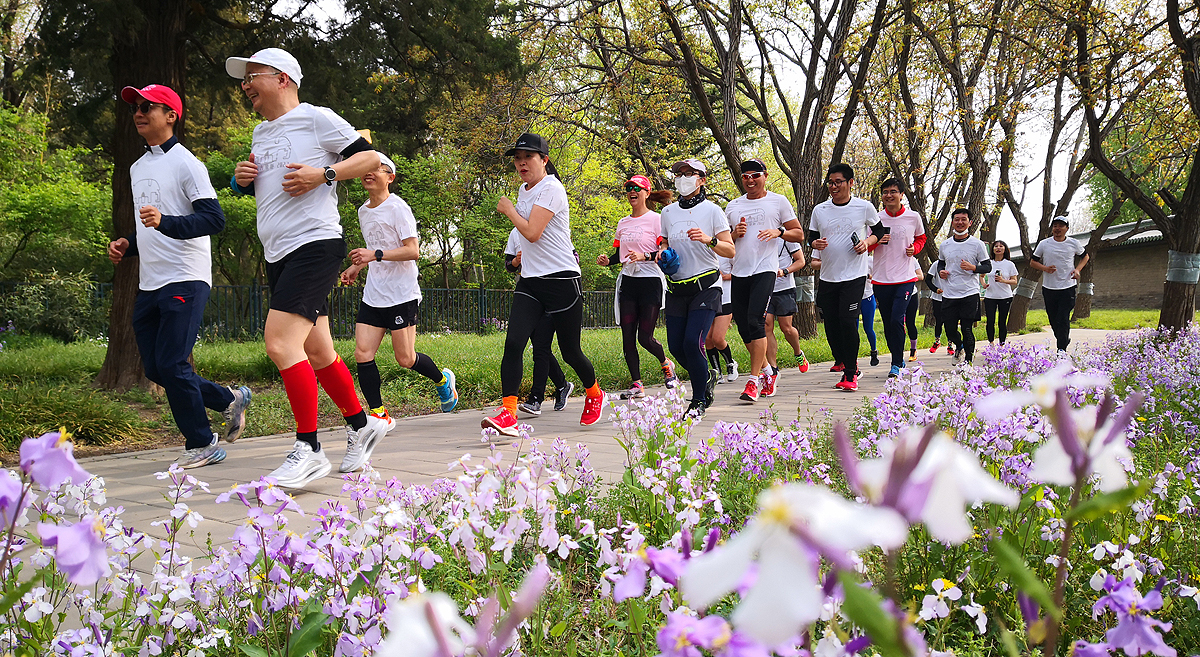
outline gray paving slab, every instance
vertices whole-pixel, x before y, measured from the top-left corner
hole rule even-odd
[[[882,365],[871,367],[862,359],[859,391],[849,394],[832,388],[839,375],[829,372],[829,363],[814,364],[806,374],[786,369],[779,379],[777,396],[751,404],[738,400],[746,378],[717,387],[716,401],[691,435],[697,440],[709,436],[716,421],[755,422],[765,410],[777,413],[780,421],[824,422],[827,414],[842,420],[883,389],[888,369],[886,357]],[[397,418],[397,426],[374,452],[373,464],[385,478],[395,478],[406,484],[426,484],[451,475],[447,465],[468,453],[478,460],[488,456],[491,445],[480,436],[480,421],[495,409],[463,409],[453,413]],[[197,492],[187,503],[209,521],[200,526],[189,553],[211,533],[215,544],[228,540],[246,513],[241,503],[215,504],[215,497],[236,484],[255,480],[276,468],[290,449],[295,436],[290,435],[249,437],[226,447],[229,456],[224,463],[190,471],[195,477],[210,484],[210,493]],[[80,462],[90,472],[104,477],[109,504],[125,506],[126,523],[148,532],[150,522],[164,518],[172,506],[160,497],[168,485],[155,477],[179,455],[175,448],[85,458]],[[540,417],[523,419],[534,427],[533,437],[547,441],[560,437],[570,444],[583,443],[589,447],[592,464],[602,478],[610,482],[623,474],[624,452],[614,439],[615,428],[606,420],[590,428],[578,425],[583,398],[576,396],[561,413],[547,410]],[[342,494],[342,479],[335,473],[344,451],[345,429],[323,429],[318,436],[335,468],[333,473],[294,495],[306,513],[312,513],[330,498],[350,499]],[[923,350],[917,354],[921,365],[934,375],[949,370],[952,362],[943,350],[936,355]],[[1074,330],[1072,350],[1086,349],[1104,340],[1112,332]],[[1013,342],[1053,345],[1053,336],[1047,332],[1012,337]],[[510,460],[515,454],[511,442],[495,440],[494,445]],[[648,390],[652,394],[662,394],[662,388]]]

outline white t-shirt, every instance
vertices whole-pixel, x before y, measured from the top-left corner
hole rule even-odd
[[[787,222],[797,218],[790,202],[782,195],[768,191],[761,199],[751,199],[744,195],[730,201],[725,210],[727,221],[731,229],[744,218],[747,226],[746,234],[735,241],[735,252],[732,275],[741,278],[776,270],[781,238],[774,238],[764,242],[758,238],[759,231],[780,228]]]
[[[944,299],[956,299],[965,298],[973,295],[978,296],[980,286],[977,272],[962,269],[961,262],[965,261],[975,266],[990,259],[987,246],[977,238],[969,237],[961,242],[951,238],[944,241],[939,248],[941,261],[945,263],[945,270],[950,274],[949,279],[942,280],[935,272],[935,277],[940,281]]]
[[[785,269],[794,263],[793,254],[801,248],[800,244],[788,242],[781,240],[782,244],[779,248],[777,259],[777,269]],[[790,273],[783,277],[777,277],[774,285],[773,292],[778,292],[792,289],[796,287],[794,274]]]
[[[717,253],[706,244],[692,240],[686,235],[689,228],[698,228],[711,237],[730,230],[724,212],[712,201],[706,200],[689,209],[683,209],[676,201],[663,209],[660,217],[661,225],[661,233],[668,241],[668,246],[676,251],[680,258],[680,269],[668,278],[677,281],[682,281],[703,273],[718,269]]]
[[[392,250],[402,247],[405,239],[417,237],[417,227],[415,218],[408,204],[395,194],[390,194],[379,206],[372,208],[366,203],[358,209],[361,230],[368,250]],[[378,308],[386,308],[422,298],[418,279],[419,271],[415,260],[378,262],[371,260],[368,266],[366,283],[362,299],[367,305]]]
[[[930,266],[928,273],[934,279],[934,286],[931,290],[931,299],[937,301],[942,300],[942,295],[937,292],[938,289],[942,289],[942,285],[944,282],[940,279],[938,271],[938,261],[933,261]]]
[[[194,214],[192,201],[217,198],[206,169],[182,144],[174,143],[165,153],[160,146],[154,146],[130,167],[136,235],[139,258],[139,290],[153,291],[173,282],[200,281],[211,285],[211,241],[208,235],[187,239],[174,239],[153,228],[146,228],[138,218],[141,205],[154,205],[163,215],[180,216]]]
[[[1017,269],[1014,263],[1008,259],[992,261],[992,272],[985,274],[989,284],[984,293],[985,298],[992,299],[1007,299],[1014,297],[1014,286],[999,282],[996,278],[997,274],[1005,278],[1011,278],[1018,275]]]
[[[527,220],[535,204],[550,211],[554,214],[536,242],[531,242],[517,231],[518,249],[522,254],[521,275],[526,278],[544,276],[560,272],[573,272],[577,278],[581,270],[574,254],[569,217],[569,205],[565,188],[556,176],[548,174],[529,190],[524,183],[519,188],[515,207],[518,214]]]
[[[913,281],[917,278],[914,274],[917,264],[915,256],[907,256],[907,248],[913,245],[917,236],[925,234],[924,226],[920,215],[910,208],[904,208],[898,216],[891,216],[886,209],[880,211],[878,215],[883,225],[891,228],[888,244],[878,244],[873,252],[874,260],[871,277],[871,282],[883,284],[898,284]]]
[[[721,281],[722,293],[722,305],[731,303],[731,280],[725,280],[723,277]],[[731,274],[732,268],[732,260],[723,256],[718,255],[718,269],[721,274]]]
[[[829,199],[814,207],[810,221],[810,229],[819,231],[822,238],[828,240],[829,246],[821,251],[821,261],[820,280],[827,282],[844,282],[867,276],[868,272],[867,253],[859,254],[854,251],[851,234],[856,234],[860,240],[865,240],[870,233],[870,228],[879,222],[878,213],[868,201],[853,196],[845,205],[838,206]]]
[[[1069,237],[1060,242],[1051,237],[1040,241],[1033,252],[1034,256],[1040,258],[1042,263],[1047,266],[1055,265],[1058,271],[1051,273],[1047,272],[1043,274],[1042,285],[1043,289],[1067,289],[1077,285],[1077,281],[1070,276],[1075,266],[1075,257],[1083,255],[1085,251],[1084,245],[1076,239]]]
[[[302,245],[316,241],[341,237],[342,231],[337,206],[336,185],[321,185],[298,197],[293,197],[283,190],[284,176],[292,171],[286,167],[291,163],[305,164],[319,169],[341,161],[341,152],[361,138],[349,123],[329,109],[302,103],[279,118],[258,124],[253,131],[252,148],[259,171],[254,183],[257,212],[258,232],[267,262],[276,262]]]
[[[641,261],[633,262],[626,261],[629,252],[650,253],[657,251],[657,241],[660,231],[660,215],[651,210],[638,217],[628,216],[620,220],[616,226],[615,237],[619,243],[618,256],[622,262],[621,275],[632,277],[662,277],[662,272],[654,262]]]

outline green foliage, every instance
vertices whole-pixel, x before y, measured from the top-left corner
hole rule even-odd
[[[13,452],[24,438],[38,435],[64,427],[71,432],[77,442],[98,445],[127,440],[139,439],[145,437],[145,425],[127,401],[106,394],[87,385],[46,383],[4,380],[0,382],[0,449]]]
[[[17,331],[23,333],[40,333],[68,342],[91,336],[100,335],[107,324],[107,313],[105,305],[94,301],[95,284],[82,274],[61,274],[52,270],[46,274],[38,275],[32,282],[17,286],[14,291],[0,298],[0,322],[11,322]]]

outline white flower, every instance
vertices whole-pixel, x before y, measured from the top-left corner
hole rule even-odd
[[[1178,593],[1182,597],[1191,597],[1196,604],[1198,609],[1200,609],[1200,588],[1189,586],[1180,586]]]
[[[962,592],[955,583],[940,577],[932,582],[932,587],[937,594],[924,596],[922,603],[922,608],[918,616],[927,621],[937,618],[946,618],[951,613],[946,600],[956,601],[961,598]]]
[[[1057,392],[1065,388],[1089,389],[1108,386],[1110,381],[1106,376],[1095,374],[1072,373],[1072,367],[1069,361],[1063,361],[1051,370],[1030,380],[1029,390],[1016,390],[994,393],[975,401],[976,412],[981,417],[990,421],[998,420],[1027,405],[1034,404],[1046,411],[1055,405]]]
[[[1109,555],[1116,554],[1119,549],[1116,545],[1106,540],[1093,547],[1091,551],[1094,560],[1099,561]]]
[[[461,653],[465,646],[474,642],[474,631],[459,615],[456,605],[450,597],[441,592],[429,594],[412,594],[391,608],[387,618],[388,635],[379,645],[374,654],[378,657],[434,657],[440,654],[437,640],[427,614],[427,608],[431,609],[438,626],[437,632],[443,636],[455,654]]]
[[[970,616],[975,619],[978,631],[981,635],[986,633],[987,619],[984,607],[974,602],[973,594],[971,594],[970,603],[962,606],[961,609]]]
[[[894,504],[909,521],[922,521],[934,538],[949,543],[960,544],[974,536],[974,530],[965,509],[981,502],[993,502],[1013,507],[1019,503],[1020,495],[1000,483],[981,467],[976,455],[960,445],[942,431],[932,436],[924,453],[904,484],[906,491],[899,494]],[[890,446],[881,448],[884,452],[883,458],[867,460],[858,464],[858,477],[872,503],[884,503],[885,487],[896,484],[890,481],[895,459],[914,459],[925,430],[918,428],[910,428],[901,433]]]
[[[1105,493],[1123,488],[1128,482],[1124,463],[1132,463],[1132,455],[1126,443],[1123,429],[1108,440],[1116,414],[1110,414],[1103,426],[1096,428],[1097,406],[1087,406],[1077,410],[1067,410],[1071,417],[1068,421],[1073,423],[1078,441],[1086,455],[1087,473],[1099,476],[1098,488]],[[1055,436],[1043,443],[1036,451],[1030,477],[1039,482],[1068,486],[1075,483],[1075,474],[1071,457],[1064,449],[1061,436]]]
[[[1095,591],[1101,591],[1108,576],[1108,573],[1106,569],[1101,568],[1089,579],[1089,586]]]
[[[887,550],[902,545],[907,536],[907,523],[892,509],[870,507],[850,502],[824,488],[803,484],[791,484],[770,488],[759,495],[759,511],[745,529],[714,550],[691,559],[681,582],[681,591],[689,606],[704,609],[739,586],[754,561],[758,564],[757,578],[731,616],[734,626],[765,645],[776,645],[795,635],[821,615],[824,596],[817,586],[817,551],[834,560],[847,561],[847,551],[879,546]]]

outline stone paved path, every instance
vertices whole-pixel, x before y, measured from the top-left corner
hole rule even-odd
[[[869,367],[867,359],[860,360],[860,387],[855,395],[833,389],[839,375],[828,372],[829,363],[814,364],[807,374],[786,370],[779,379],[777,396],[750,404],[738,400],[746,379],[717,387],[716,401],[693,435],[708,436],[715,421],[753,421],[771,405],[782,421],[812,417],[827,408],[835,418],[847,418],[864,400],[882,392],[888,370],[886,354],[879,367]],[[490,451],[480,436],[480,422],[486,410],[464,409],[453,413],[402,418],[376,449],[371,463],[386,479],[394,477],[405,483],[427,483],[447,475],[448,465],[467,453],[483,457]],[[197,552],[209,533],[216,544],[228,538],[245,517],[245,508],[237,503],[214,504],[215,496],[236,484],[254,480],[277,468],[292,446],[294,435],[249,437],[226,447],[229,456],[224,463],[188,471],[211,486],[211,494],[197,493],[187,504],[207,519],[191,542]],[[154,474],[166,470],[179,453],[175,448],[85,458],[80,462],[90,472],[105,478],[108,504],[125,506],[125,524],[152,533],[151,522],[165,518],[172,506],[161,497],[167,487]],[[575,396],[563,412],[546,411],[538,418],[524,419],[536,428],[534,436],[549,440],[560,436],[570,444],[585,443],[590,450],[592,466],[609,482],[623,473],[624,452],[613,439],[613,427],[606,420],[586,429],[578,424],[583,398]],[[329,476],[311,484],[295,497],[307,513],[315,510],[329,498],[341,496],[341,479],[335,471],[344,451],[344,429],[321,430],[319,437],[335,470]],[[936,355],[925,349],[918,352],[918,358],[928,372],[941,373],[950,369],[950,358],[943,349]],[[1108,331],[1074,330],[1072,351],[1103,341]],[[1012,337],[1013,342],[1053,345],[1053,336],[1047,332]],[[511,454],[516,450],[502,443],[501,451]]]

